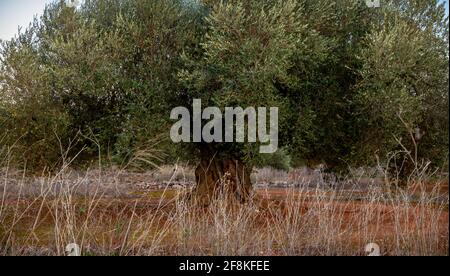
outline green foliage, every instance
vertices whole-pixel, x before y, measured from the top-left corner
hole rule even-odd
[[[273,154],[271,154],[259,155],[253,162],[254,166],[259,168],[270,167],[275,168],[273,169],[288,171],[292,166],[291,159],[287,153],[283,150],[280,150]]]
[[[12,41],[3,43],[0,80],[0,103],[2,112],[0,114],[0,125],[2,129],[2,136],[6,134],[3,143],[14,147],[18,153],[15,159],[28,161],[28,166],[49,166],[60,158],[60,150],[56,133],[67,133],[68,119],[58,103],[53,100],[50,80],[51,71],[41,65],[41,59],[38,54],[35,45],[35,33],[37,26],[36,20],[28,30]]]
[[[221,108],[237,106],[245,107],[276,106],[283,108],[285,101],[279,94],[274,82],[275,79],[286,79],[288,71],[291,66],[290,60],[300,42],[298,34],[307,26],[300,23],[297,11],[298,7],[295,1],[280,1],[263,2],[259,1],[209,1],[210,9],[209,15],[205,20],[207,31],[200,41],[201,50],[184,54],[183,59],[185,66],[179,73],[180,82],[187,88],[187,102],[191,102],[195,98],[200,98],[205,106],[216,106]],[[231,155],[250,162],[257,154],[257,147],[252,145],[222,144],[213,146],[215,151],[227,155]]]
[[[43,17],[17,38],[3,44],[1,79],[1,93],[5,108],[11,115],[6,119],[10,127],[5,127],[11,134],[9,144],[18,139],[17,144],[27,148],[26,152],[16,150],[26,158],[41,163],[30,152],[37,152],[49,164],[56,163],[61,150],[55,139],[61,137],[61,147],[67,148],[79,131],[89,137],[72,149],[74,154],[87,145],[86,158],[96,157],[99,145],[102,155],[113,155],[114,159],[121,163],[132,157],[136,149],[141,149],[161,133],[166,133],[170,108],[179,88],[176,76],[182,50],[194,40],[191,25],[193,20],[189,10],[183,10],[183,1],[86,1],[80,10],[75,10],[58,1],[47,7]],[[30,148],[35,143],[45,144],[45,150]],[[56,154],[50,154],[50,149],[54,150]],[[175,91],[173,95],[167,91]]]
[[[358,84],[358,103],[360,107],[360,112],[367,116],[364,129],[365,139],[365,149],[378,154],[383,158],[395,151],[404,151],[403,155],[393,165],[397,171],[395,173],[407,178],[415,164],[409,164],[428,160],[432,161],[433,166],[442,166],[448,156],[448,23],[442,6],[438,6],[436,1],[416,1],[406,2],[400,1],[400,12],[394,14],[395,6],[384,14],[384,22],[383,26],[375,30],[365,38],[365,48],[361,49],[359,57],[362,64],[360,70],[361,80]],[[408,152],[418,160],[410,160]]]

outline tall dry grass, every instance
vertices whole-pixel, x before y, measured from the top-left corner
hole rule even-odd
[[[410,189],[393,191],[377,179],[384,176],[385,166],[370,170],[354,169],[345,181],[338,182],[326,176],[319,170],[314,171],[302,169],[289,172],[278,171],[267,168],[258,171],[253,178],[258,184],[252,199],[246,204],[237,203],[225,190],[210,206],[205,207],[188,200],[186,195],[192,187],[174,187],[172,183],[188,183],[194,181],[193,171],[180,166],[166,166],[152,172],[138,174],[129,172],[124,169],[102,169],[100,161],[97,168],[80,172],[71,169],[72,159],[61,149],[61,170],[55,174],[44,173],[40,176],[27,176],[26,172],[15,170],[9,163],[12,148],[0,148],[0,255],[67,255],[68,244],[77,244],[82,255],[336,255],[366,255],[365,248],[370,243],[379,244],[382,255],[447,255],[449,234],[448,219],[448,181],[429,181],[440,178],[434,174],[427,174],[426,164],[418,166],[410,180]],[[153,183],[160,183],[155,190],[141,190]]]
[[[28,178],[22,173],[4,167],[0,174],[0,255],[66,255],[67,244],[78,244],[83,255],[320,255],[365,255],[365,245],[377,242],[383,255],[448,255],[448,193],[443,195],[440,184],[430,185],[425,181],[414,183],[415,188],[396,193],[389,192],[378,185],[368,185],[363,191],[356,185],[351,186],[318,182],[315,187],[309,183],[325,177],[299,177],[300,181],[305,181],[289,188],[275,189],[269,187],[257,189],[252,201],[243,205],[233,201],[224,193],[208,207],[201,206],[187,200],[184,195],[189,189],[146,191],[133,190],[132,184],[122,185],[125,171],[109,172],[105,170],[95,170],[80,174],[73,173],[66,167],[59,174]],[[180,168],[175,168],[168,182],[180,177]]]

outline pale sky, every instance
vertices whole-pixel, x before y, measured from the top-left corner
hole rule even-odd
[[[0,39],[6,40],[12,38],[17,32],[18,26],[27,27],[32,20],[34,15],[41,15],[46,3],[52,2],[54,0],[0,0]],[[447,0],[447,15],[449,8]]]
[[[40,15],[43,11],[46,3],[52,2],[52,0],[0,0],[0,39],[6,40],[12,38],[18,31],[18,26],[27,27],[32,20],[34,15]]]

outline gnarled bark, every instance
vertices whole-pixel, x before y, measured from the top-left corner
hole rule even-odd
[[[220,195],[224,195],[233,197],[241,202],[246,202],[250,197],[252,186],[250,175],[251,175],[251,169],[239,160],[230,158],[231,159],[222,159],[214,157],[210,157],[204,156],[202,159],[195,172],[197,185],[193,193],[194,198],[201,204],[208,205],[216,198]]]

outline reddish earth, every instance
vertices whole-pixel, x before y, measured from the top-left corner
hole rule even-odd
[[[265,190],[257,190],[254,202],[257,215],[253,227],[267,227],[268,223],[288,222],[288,220],[298,220],[297,214],[313,229],[324,222],[335,228],[337,234],[341,233],[343,237],[334,237],[343,243],[354,244],[357,249],[365,242],[361,236],[362,229],[370,233],[373,242],[379,242],[393,247],[399,232],[405,233],[412,236],[404,238],[419,239],[427,236],[427,231],[439,231],[439,237],[433,237],[442,248],[442,252],[448,249],[449,221],[449,215],[448,204],[415,202],[407,203],[395,203],[384,201],[367,202],[361,199],[368,195],[364,192],[339,192],[337,197],[333,191],[325,192],[289,190],[283,189],[269,189]],[[171,191],[164,193],[160,191],[141,194],[131,198],[123,199],[101,199],[96,202],[92,209],[89,208],[90,202],[81,198],[72,200],[71,204],[76,213],[77,221],[84,221],[89,214],[96,229],[91,230],[93,235],[99,235],[104,239],[105,233],[115,233],[118,224],[127,226],[129,221],[133,216],[136,223],[145,220],[150,216],[156,214],[162,214],[151,233],[156,232],[168,222],[176,208],[175,200],[177,192]],[[0,221],[0,247],[5,236],[1,237],[10,226],[14,219],[13,212],[18,208],[20,216],[13,227],[13,232],[18,241],[22,235],[28,241],[29,232],[37,220],[35,234],[40,244],[53,243],[53,239],[55,220],[55,210],[64,211],[64,203],[59,208],[55,201],[48,199],[45,203],[40,200],[24,200],[18,201],[10,200],[5,202],[3,211],[10,214]],[[166,238],[165,251],[177,246],[177,234],[171,234]],[[207,219],[211,215],[206,208],[196,209],[196,218]],[[124,233],[119,233],[109,238],[116,239],[113,243],[119,246],[124,238]],[[439,195],[448,197],[448,184],[442,186]],[[190,242],[202,244],[200,240]],[[270,254],[279,254],[274,251]]]

